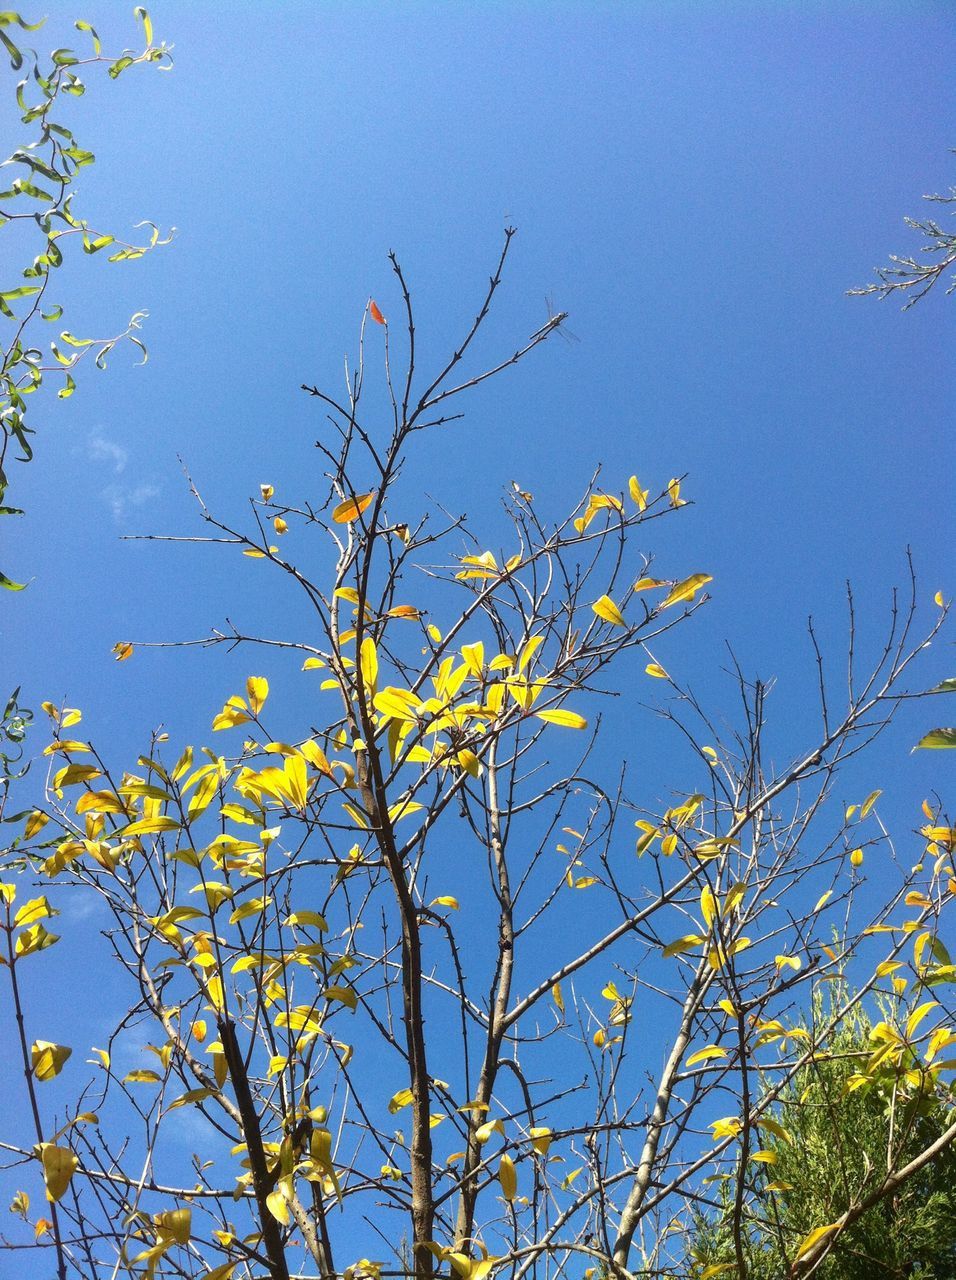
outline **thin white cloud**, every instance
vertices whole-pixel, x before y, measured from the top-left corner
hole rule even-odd
[[[146,484],[127,486],[113,484],[103,489],[100,494],[110,509],[114,519],[118,522],[123,522],[129,514],[159,496],[160,490],[157,486]]]
[[[128,453],[123,447],[110,440],[101,432],[97,430],[90,435],[87,444],[87,455],[93,462],[107,464],[117,476],[125,470],[128,459]]]

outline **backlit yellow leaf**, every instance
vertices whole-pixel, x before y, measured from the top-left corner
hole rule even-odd
[[[33,810],[29,815],[26,822],[24,832],[24,838],[28,840],[38,833],[49,821],[49,816],[37,810]]]
[[[586,719],[578,714],[564,709],[551,709],[535,713],[536,717],[548,723],[575,729],[584,729],[588,726]]]
[[[701,912],[707,927],[712,927],[717,913],[716,901],[713,893],[709,886],[705,885],[700,894],[700,902]]]
[[[861,819],[867,817],[877,800],[882,794],[882,790],[875,790],[865,800],[860,810],[860,815]]]
[[[249,676],[246,683],[246,689],[249,705],[254,715],[258,715],[262,708],[268,696],[269,690],[268,680],[261,676]]]
[[[604,595],[592,604],[592,610],[597,616],[615,626],[626,627],[627,624],[619,608],[609,596]]]
[[[55,1203],[60,1200],[68,1188],[73,1175],[79,1164],[78,1157],[68,1148],[58,1147],[51,1143],[42,1143],[39,1147],[48,1201]]]
[[[794,1261],[801,1259],[809,1253],[828,1236],[839,1229],[839,1223],[834,1223],[816,1228],[806,1235],[800,1243],[794,1255]]]
[[[346,500],[336,506],[332,513],[333,520],[338,523],[349,523],[357,520],[370,504],[375,496],[375,490]]]
[[[636,476],[631,476],[629,482],[629,492],[632,499],[636,505],[639,511],[645,511],[647,504],[648,490],[642,489]]]
[[[726,1059],[728,1055],[727,1051],[719,1046],[711,1045],[697,1051],[689,1056],[686,1060],[685,1065],[691,1067],[705,1061],[717,1059]]]
[[[130,658],[133,653],[133,645],[128,642],[117,642],[112,649],[116,661],[124,661]]]
[[[669,677],[665,669],[659,664],[654,661],[646,665],[645,670],[646,674],[655,678],[668,679]]]
[[[693,600],[697,592],[713,580],[712,575],[701,573],[696,573],[673,586],[671,590],[661,603],[660,608],[666,608],[681,602],[689,602]]]
[[[499,1165],[498,1177],[504,1199],[509,1202],[515,1199],[517,1192],[517,1181],[515,1167],[511,1158],[506,1154],[501,1157]]]
[[[31,1047],[31,1065],[34,1074],[39,1081],[46,1081],[54,1079],[60,1072],[64,1064],[71,1055],[72,1051],[70,1047],[44,1041],[36,1040]]]

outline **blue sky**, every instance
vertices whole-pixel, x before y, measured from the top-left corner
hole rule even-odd
[[[515,478],[562,511],[599,461],[617,484],[633,471],[660,484],[685,470],[695,509],[663,531],[657,551],[716,577],[708,615],[674,644],[703,670],[726,637],[761,674],[796,672],[809,611],[841,635],[843,583],[850,576],[874,626],[911,543],[926,599],[951,579],[945,475],[951,466],[952,310],[937,296],[912,311],[843,296],[891,252],[914,248],[900,219],[951,181],[954,31],[946,5],[634,5],[275,5],[265,22],[251,6],[235,5],[226,21],[201,5],[153,6],[156,35],[175,44],[176,69],[96,83],[76,109],[76,133],[99,157],[84,175],[77,206],[118,230],[143,217],[179,228],[174,244],[144,262],[108,268],[96,259],[74,263],[58,291],[80,333],[111,333],[143,307],[151,362],[141,370],[120,352],[107,375],[87,376],[71,401],[48,406],[35,464],[15,476],[28,516],[9,538],[5,559],[32,587],[5,605],[5,662],[33,699],[63,693],[131,747],[159,717],[188,730],[205,723],[217,659],[144,654],[118,670],[108,653],[115,640],[199,636],[236,609],[246,587],[208,553],[120,542],[123,532],[196,532],[177,455],[218,510],[234,511],[262,480],[307,490],[319,417],[298,384],[338,382],[368,294],[394,303],[385,250],[398,251],[416,292],[424,342],[437,358],[468,317],[508,221],[520,227],[493,334],[502,347],[546,318],[546,295],[569,313],[579,344],[555,344],[471,402],[470,448],[423,463],[432,492],[467,491],[469,515],[491,513],[500,487]],[[113,3],[87,14],[114,46],[136,39],[132,16]],[[72,6],[59,4],[42,39],[68,41]]]
[[[796,754],[814,722],[807,614],[838,662],[845,632],[845,579],[854,581],[863,645],[873,651],[882,638],[890,587],[905,580],[905,547],[912,546],[928,624],[935,590],[956,590],[952,552],[952,303],[936,294],[903,316],[896,304],[844,296],[890,254],[916,248],[901,218],[922,213],[921,193],[952,184],[955,32],[947,4],[277,4],[269,7],[153,4],[156,36],[175,44],[175,70],[97,81],[75,109],[75,133],[98,157],[83,175],[76,209],[117,232],[143,217],[179,229],[172,245],[128,267],[73,261],[56,288],[75,333],[106,335],[146,308],[147,366],[118,351],[107,374],[85,374],[73,399],[44,406],[35,464],[15,471],[10,497],[29,514],[4,532],[3,567],[31,585],[3,602],[4,674],[34,706],[44,697],[83,707],[86,732],[130,762],[161,720],[177,739],[207,737],[210,717],[251,668],[248,656],[143,650],[119,667],[109,653],[116,640],[195,639],[230,617],[282,634],[285,603],[248,565],[207,549],[121,541],[124,533],[201,533],[178,457],[213,508],[230,516],[267,480],[289,498],[320,491],[319,414],[299,383],[339,384],[369,294],[388,312],[398,304],[385,252],[396,249],[416,296],[425,359],[440,360],[470,319],[509,222],[520,230],[484,352],[507,351],[547,319],[547,300],[568,311],[577,343],[555,342],[475,396],[455,448],[427,448],[409,477],[496,536],[499,491],[515,479],[555,516],[577,501],[597,463],[613,489],[635,472],[655,489],[682,472],[694,507],[650,529],[664,574],[712,572],[712,603],[660,647],[667,665],[729,702],[720,674],[728,639],[749,673],[779,677],[780,753]],[[860,796],[880,785],[900,828],[917,822],[914,803],[949,776],[938,754],[908,754],[921,729],[943,718],[938,706],[907,709],[859,779]],[[609,712],[610,756],[658,757],[653,725],[628,737],[640,690]],[[124,5],[85,6],[108,47],[138,39]],[[57,3],[40,44],[69,43],[74,4]],[[941,648],[924,666],[926,684],[952,674],[951,650]],[[293,710],[302,685],[276,694]]]

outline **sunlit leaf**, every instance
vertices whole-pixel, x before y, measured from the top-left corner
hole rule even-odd
[[[36,1040],[31,1047],[31,1065],[33,1073],[39,1081],[45,1082],[54,1079],[60,1072],[64,1064],[72,1054],[72,1049],[67,1046],[40,1040]]]
[[[576,729],[586,729],[588,720],[578,714],[564,709],[551,709],[534,713],[537,718],[551,724]]]
[[[48,1200],[56,1204],[64,1195],[79,1164],[77,1156],[68,1148],[58,1147],[51,1143],[42,1143],[39,1147],[45,1185]]]
[[[601,619],[619,627],[626,627],[627,624],[619,608],[609,596],[604,595],[592,604],[592,611]]]
[[[338,523],[350,523],[358,519],[372,501],[375,495],[375,490],[346,500],[337,505],[332,512],[332,519]]]
[[[919,741],[914,749],[951,749],[956,748],[956,728],[950,727],[933,729]]]

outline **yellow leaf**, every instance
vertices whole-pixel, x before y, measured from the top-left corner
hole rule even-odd
[[[655,678],[669,679],[668,673],[661,665],[655,662],[650,662],[645,668],[646,674]]]
[[[31,1062],[33,1073],[39,1081],[46,1081],[54,1079],[60,1072],[64,1064],[71,1055],[72,1051],[70,1047],[44,1041],[36,1040],[31,1047]]]
[[[592,604],[592,610],[597,616],[615,626],[626,627],[627,623],[615,602],[605,594]]]
[[[801,1241],[794,1256],[795,1262],[808,1254],[823,1240],[829,1235],[839,1229],[839,1223],[834,1223],[815,1228]]]
[[[912,1037],[919,1025],[932,1010],[938,1007],[938,1002],[930,1000],[923,1003],[911,1014],[907,1021],[905,1034],[908,1040]]]
[[[159,1213],[153,1215],[153,1223],[160,1238],[164,1240],[170,1240],[183,1245],[189,1242],[191,1235],[191,1211],[188,1207]]]
[[[58,770],[53,779],[52,785],[55,790],[81,782],[87,782],[101,776],[100,771],[93,765],[71,763]]]
[[[820,910],[830,898],[833,892],[832,890],[828,890],[818,899],[813,909],[814,913]]]
[[[633,589],[636,593],[651,589],[658,588],[666,585],[663,581],[647,576],[642,576],[634,585]]]
[[[288,528],[287,520],[278,515],[273,519],[274,530],[277,535],[282,535],[286,533]]]
[[[511,1158],[506,1154],[501,1157],[499,1165],[498,1177],[504,1199],[509,1202],[515,1199],[517,1192],[517,1181],[515,1167]]]
[[[565,1004],[560,983],[554,983],[550,992],[555,1005],[562,1014],[565,1010]]]
[[[480,680],[483,672],[484,645],[479,641],[472,644],[467,644],[462,647],[461,653],[466,668],[469,674]]]
[[[412,1090],[408,1088],[404,1088],[396,1093],[391,1099],[388,1104],[388,1110],[390,1114],[395,1114],[399,1111],[412,1103],[414,1096]]]
[[[694,948],[703,944],[705,940],[697,934],[687,934],[664,947],[662,953],[665,958],[669,958],[690,951]]]
[[[322,659],[313,656],[306,659],[301,669],[304,671],[318,669],[324,669],[327,665]]]
[[[693,600],[697,592],[713,580],[712,575],[701,573],[696,573],[675,585],[661,603],[660,608],[666,608],[678,603]]]
[[[113,646],[112,651],[115,657],[116,661],[124,661],[130,658],[133,653],[133,645],[128,642],[119,642]]]
[[[407,690],[391,686],[388,686],[374,696],[373,704],[376,710],[385,717],[402,721],[414,721],[421,705],[420,699],[414,694]]]
[[[543,1155],[547,1154],[552,1138],[552,1131],[546,1127],[533,1127],[529,1129],[529,1135],[532,1140],[532,1148],[538,1154]]]
[[[168,831],[179,830],[181,825],[174,817],[163,815],[157,816],[136,821],[123,828],[120,834],[124,838],[146,834],[153,834]]]
[[[30,900],[18,909],[14,917],[14,924],[18,926],[32,925],[39,921],[60,913],[52,907],[44,895]]]
[[[453,910],[459,910],[459,902],[455,897],[448,895],[442,895],[432,900],[429,906],[440,905]]]
[[[705,923],[708,928],[712,927],[717,914],[717,909],[715,897],[709,886],[705,885],[700,894],[700,904],[701,910]]]
[[[862,865],[864,858],[864,856],[862,848],[857,848],[850,852],[849,858],[850,862],[853,867],[858,867]]]
[[[944,598],[941,590],[935,593],[934,598],[934,603],[939,607],[944,607]]]
[[[742,1131],[742,1125],[739,1119],[735,1117],[725,1117],[710,1124],[715,1141],[727,1137],[736,1137]]]
[[[414,607],[409,605],[398,605],[388,610],[387,616],[398,619],[416,620],[421,617],[421,611]]]
[[[161,1082],[161,1078],[158,1073],[150,1069],[137,1069],[128,1073],[124,1078],[124,1082],[140,1084],[155,1084]]]
[[[379,666],[375,642],[371,636],[365,636],[362,641],[360,650],[359,665],[364,688],[367,694],[374,695],[375,691]]]
[[[703,1062],[715,1059],[725,1059],[729,1056],[726,1050],[718,1046],[710,1045],[690,1055],[686,1060],[685,1064],[688,1068]]]
[[[355,521],[368,507],[375,495],[375,490],[346,500],[336,506],[332,513],[333,520],[338,523],[349,523]]]
[[[686,501],[680,497],[680,481],[674,477],[668,483],[667,490],[672,507],[676,508],[682,505],[686,505]]]
[[[647,504],[648,490],[642,489],[636,476],[631,476],[629,482],[629,492],[632,499],[636,505],[639,511],[645,511]]]
[[[285,1189],[286,1179],[282,1179],[279,1184],[279,1188],[267,1195],[266,1202],[270,1213],[277,1221],[284,1225],[288,1225],[290,1221],[290,1213],[289,1202]]]
[[[263,501],[268,502],[272,499],[275,491],[273,485],[269,484],[260,484],[260,490]]]
[[[29,840],[41,830],[49,821],[49,816],[37,810],[33,810],[29,815],[26,822],[24,832],[24,838]]]
[[[860,810],[860,815],[861,819],[867,817],[877,800],[882,794],[882,790],[874,790],[867,798],[864,802]]]
[[[517,669],[518,673],[523,672],[530,662],[540,646],[544,643],[544,636],[538,635],[530,638],[522,648],[517,661]]]
[[[47,1196],[50,1202],[54,1203],[60,1200],[68,1188],[73,1175],[79,1164],[78,1157],[68,1148],[58,1147],[51,1143],[42,1143],[39,1147]]]
[[[565,709],[552,709],[534,713],[536,717],[548,723],[575,729],[584,729],[588,726],[586,719],[578,714]]]
[[[250,676],[246,683],[246,689],[249,705],[254,715],[258,715],[266,701],[269,691],[268,681],[265,677],[257,676]]]

